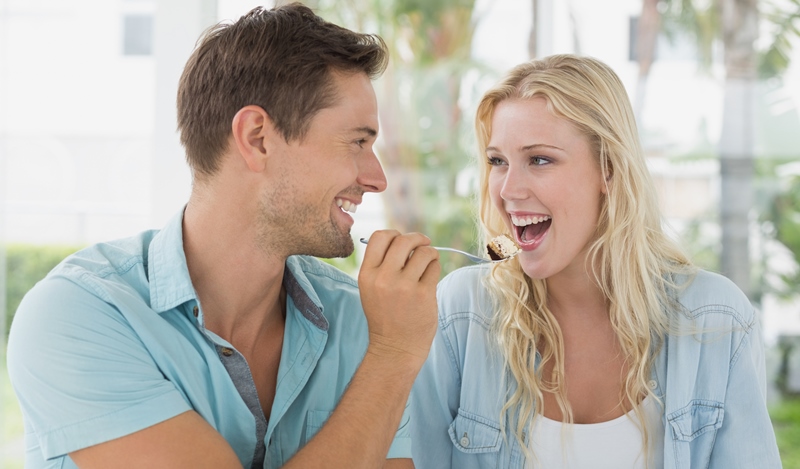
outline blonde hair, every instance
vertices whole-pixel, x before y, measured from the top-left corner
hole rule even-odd
[[[623,84],[611,68],[596,59],[569,55],[556,55],[518,65],[496,86],[485,93],[478,107],[475,124],[480,152],[484,153],[490,140],[493,114],[500,101],[544,97],[550,112],[569,121],[587,137],[602,173],[609,176],[594,241],[588,251],[587,264],[606,300],[611,323],[627,366],[619,401],[635,409],[642,431],[646,451],[648,440],[644,417],[638,404],[640,395],[654,395],[647,385],[654,355],[669,327],[667,310],[672,305],[671,290],[679,287],[673,278],[695,272],[689,260],[679,247],[664,231],[656,193],[639,143],[635,119]],[[562,333],[547,303],[547,282],[542,279],[532,279],[523,272],[518,261],[512,260],[494,265],[485,283],[496,302],[494,328],[506,367],[517,383],[514,391],[508,393],[500,420],[506,433],[506,413],[514,433],[527,455],[532,456],[523,435],[535,415],[542,412],[543,392],[553,393],[566,422],[572,423],[573,419],[564,384],[564,347]],[[490,202],[488,190],[489,164],[481,164],[479,206],[483,242],[507,231],[503,216]],[[546,379],[534,372],[537,349],[541,355],[540,366],[553,359],[553,375]]]

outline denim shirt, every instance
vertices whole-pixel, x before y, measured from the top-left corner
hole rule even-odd
[[[763,346],[756,312],[743,293],[729,280],[717,274],[700,271],[676,298],[683,309],[669,313],[679,330],[703,332],[667,335],[655,359],[649,386],[663,401],[664,449],[663,468],[771,469],[781,467],[776,441],[766,406],[766,383]],[[491,330],[493,310],[492,301],[481,280],[489,271],[487,266],[472,266],[457,270],[442,280],[438,288],[439,327],[429,356],[414,385],[411,408],[411,427],[413,460],[417,469],[525,468],[525,455],[512,431],[501,432],[500,415],[508,390],[513,390],[513,378],[504,368],[502,356]]]

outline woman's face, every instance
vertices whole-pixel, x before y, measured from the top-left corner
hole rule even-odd
[[[497,105],[492,118],[492,132],[486,154],[490,168],[488,181],[490,197],[522,251],[518,258],[524,272],[533,279],[545,279],[560,275],[586,275],[585,262],[588,246],[595,236],[605,185],[596,157],[592,154],[587,138],[567,120],[556,116],[547,110],[547,100],[537,97],[532,99],[519,99],[503,101]]]

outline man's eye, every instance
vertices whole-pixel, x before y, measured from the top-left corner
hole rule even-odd
[[[363,148],[363,145],[366,144],[367,140],[365,139],[360,139],[355,142],[360,148]]]

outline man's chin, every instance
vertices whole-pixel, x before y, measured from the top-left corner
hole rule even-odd
[[[330,259],[335,258],[346,258],[353,254],[355,247],[353,242],[348,235],[346,238],[337,240],[336,244],[329,244],[325,246],[320,246],[315,253],[309,254],[315,257]]]

